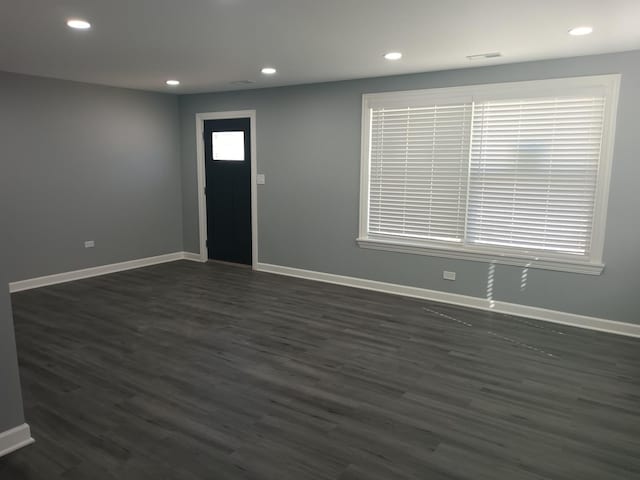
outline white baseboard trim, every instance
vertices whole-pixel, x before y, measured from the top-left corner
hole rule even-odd
[[[255,270],[271,273],[365,289],[467,307],[534,319],[593,330],[640,338],[640,325],[604,319],[500,301],[494,301],[492,306],[489,300],[477,297],[401,285],[353,277],[332,274],[270,264],[258,263]]]
[[[31,436],[29,425],[25,423],[24,424],[9,430],[0,433],[0,457],[4,456],[28,445],[34,443],[34,440]]]
[[[189,252],[183,252],[184,256],[184,259],[187,260],[202,263],[206,263],[206,260],[203,260],[200,254]]]
[[[133,269],[164,263],[180,260],[193,260],[197,257],[196,261],[200,261],[199,255],[194,254],[187,252],[176,252],[167,254],[122,262],[94,267],[45,276],[13,282],[9,283],[9,289],[11,293],[62,283],[93,277]]]

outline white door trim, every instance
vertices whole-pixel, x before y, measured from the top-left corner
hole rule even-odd
[[[203,133],[205,120],[213,120],[237,118],[250,118],[251,152],[251,199],[252,233],[252,268],[255,269],[258,263],[258,234],[257,181],[256,128],[256,110],[243,110],[241,111],[229,111],[196,113],[197,176],[199,223],[200,261],[205,262],[209,259],[206,242],[207,238],[207,208],[205,192],[206,177],[205,170],[204,145]]]

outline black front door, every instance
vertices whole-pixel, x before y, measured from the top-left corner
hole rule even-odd
[[[209,120],[204,121],[204,131],[207,215],[207,237],[208,257],[212,259],[244,264],[252,264],[251,189],[251,161],[250,118],[237,118],[239,119]]]

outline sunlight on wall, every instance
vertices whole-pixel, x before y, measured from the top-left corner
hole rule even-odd
[[[531,266],[531,262],[528,262],[522,271],[521,280],[520,290],[523,291],[526,289],[528,276],[529,267]]]
[[[495,303],[493,299],[493,295],[495,275],[495,263],[496,262],[492,261],[489,266],[487,284],[487,299],[489,300],[489,304],[490,308],[495,308]]]

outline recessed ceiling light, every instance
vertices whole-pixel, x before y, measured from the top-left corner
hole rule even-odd
[[[69,19],[67,22],[67,26],[74,29],[85,30],[91,28],[91,24],[88,22],[84,20],[80,19]]]
[[[575,36],[579,36],[591,34],[593,32],[593,28],[589,26],[578,26],[580,27],[575,27],[569,30],[569,34]]]
[[[261,73],[267,75],[272,75],[276,73],[277,71],[275,68],[271,67],[265,67],[261,69]]]
[[[402,58],[402,53],[398,52],[389,52],[384,55],[384,58],[388,60],[398,60]]]
[[[172,86],[176,86],[180,85],[180,81],[176,80],[167,80],[166,83],[167,85]]]

